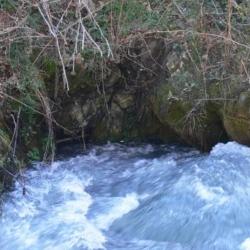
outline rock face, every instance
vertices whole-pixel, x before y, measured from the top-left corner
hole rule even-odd
[[[233,101],[230,101],[225,107],[223,114],[223,118],[224,126],[230,138],[243,144],[250,145],[250,91],[245,91],[240,94],[239,98]]]
[[[61,129],[57,130],[57,138],[62,139],[68,136],[78,137],[84,135],[86,140],[97,143],[109,141],[132,140],[138,140],[142,141],[149,140],[164,141],[169,142],[178,141],[177,137],[174,131],[167,126],[161,123],[154,113],[151,107],[150,101],[147,97],[147,90],[145,86],[141,86],[133,80],[129,80],[131,76],[129,75],[136,73],[131,69],[127,69],[122,72],[127,76],[117,73],[115,78],[112,72],[108,75],[103,84],[95,83],[90,84],[89,78],[87,78],[83,75],[81,79],[78,74],[75,78],[71,78],[70,86],[72,87],[68,95],[56,101],[62,105],[55,114],[55,118],[61,126]],[[81,85],[81,88],[76,87]]]
[[[62,138],[73,135],[81,136],[83,131],[86,141],[98,142],[126,140],[151,140],[171,142],[179,140],[174,130],[159,120],[153,111],[149,96],[154,87],[155,83],[161,79],[165,79],[168,73],[165,67],[165,61],[167,50],[163,50],[164,46],[164,40],[160,39],[148,39],[145,46],[141,46],[141,42],[135,41],[119,62],[111,62],[108,69],[103,78],[98,79],[97,72],[90,71],[86,74],[83,69],[85,67],[79,65],[74,76],[70,76],[70,90],[67,96],[59,96],[56,102],[61,104],[59,110],[55,114],[56,119],[65,129],[61,129],[57,131],[58,138]]]
[[[202,102],[204,101],[197,102],[187,97],[172,96],[171,88],[167,82],[157,89],[156,94],[152,97],[153,109],[156,115],[161,122],[172,129],[184,142],[190,145],[195,146],[205,151],[209,150],[213,146],[218,142],[228,140],[222,123],[219,105],[211,101]]]
[[[159,38],[150,36],[142,39],[136,39],[128,46],[118,62],[111,62],[104,78],[98,80],[97,74],[87,73],[83,70],[84,66],[79,66],[77,74],[71,77],[69,96],[60,97],[61,108],[55,114],[56,119],[66,130],[57,130],[57,137],[62,138],[74,135],[79,136],[83,133],[87,141],[96,142],[127,140],[153,140],[165,142],[182,142],[197,147],[202,150],[207,151],[218,142],[225,141],[232,139],[245,144],[250,144],[250,132],[249,128],[250,114],[249,106],[250,102],[250,92],[237,91],[241,94],[238,101],[227,101],[240,94],[226,94],[227,85],[212,79],[205,80],[195,61],[195,55],[187,53],[187,44],[180,41],[176,42],[173,38]],[[229,83],[230,88],[234,88],[234,84]]]

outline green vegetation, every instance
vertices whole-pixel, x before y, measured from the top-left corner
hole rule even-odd
[[[145,31],[156,27],[163,28],[167,28],[167,16],[165,12],[161,13],[156,9],[149,9],[149,6],[146,5],[146,2],[133,0],[129,1],[122,1],[116,0],[111,2],[102,9],[99,14],[97,19],[100,24],[104,29],[106,34],[108,35],[112,24],[115,33],[117,33],[113,35],[119,35],[124,36],[128,35],[132,32],[137,31]],[[164,2],[160,3],[158,0],[161,6]]]
[[[0,0],[0,9],[2,9],[8,11],[14,11],[16,9],[17,5],[17,1],[13,0]]]

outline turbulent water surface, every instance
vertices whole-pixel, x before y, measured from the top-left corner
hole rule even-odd
[[[211,250],[250,250],[250,149],[233,142],[225,144],[219,144],[208,154],[202,154],[195,150],[173,146],[155,146],[149,145],[131,146],[119,144],[111,144],[93,147],[88,153],[73,158],[55,162],[52,166],[48,167],[38,164],[24,174],[24,177],[17,182],[13,191],[5,195],[3,199],[2,214],[0,220],[0,250],[63,250],[102,249],[128,249],[139,250],[143,249],[156,250]]]

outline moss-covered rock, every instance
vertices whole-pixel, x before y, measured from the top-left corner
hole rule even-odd
[[[0,120],[0,192],[1,194],[1,189],[10,185],[12,178],[11,173],[15,173],[15,167],[13,167],[13,164],[7,164],[7,163],[9,159],[9,155],[12,151],[11,144],[11,137],[9,133],[8,133],[4,124],[3,121]]]
[[[1,164],[1,160],[2,162],[9,150],[10,151],[11,149],[11,141],[10,136],[5,130],[3,126],[2,127],[0,122],[0,166]]]
[[[194,88],[191,92],[184,94],[179,89],[179,93],[168,81],[160,85],[156,90],[154,95],[151,97],[153,109],[155,114],[162,123],[163,124],[169,127],[184,141],[189,144],[200,148],[203,150],[208,150],[219,141],[226,140],[227,137],[223,127],[220,110],[220,104],[212,101],[198,99],[198,90]]]
[[[176,133],[168,124],[161,122],[152,110],[152,109],[149,103],[147,103],[144,107],[143,113],[141,115],[138,123],[137,130],[137,137],[142,141],[149,140],[149,141],[165,143],[173,143],[182,142],[182,140]]]
[[[243,144],[250,145],[250,91],[246,91],[241,93],[238,99],[227,102],[223,111],[223,120],[225,128],[227,132],[231,139]]]
[[[11,136],[9,131],[7,130],[5,121],[4,116],[2,111],[0,111],[0,163],[2,158],[3,159],[6,155],[11,149]],[[1,105],[0,107],[2,108]]]
[[[124,138],[123,121],[125,115],[123,110],[121,110],[119,106],[117,104],[113,103],[108,113],[104,113],[104,114],[100,120],[94,125],[92,130],[91,133],[91,140],[95,141],[96,142],[119,141],[124,139]]]
[[[134,110],[135,104],[135,100],[134,93],[129,91],[119,91],[111,96],[107,104],[106,109],[103,110],[101,119],[97,122],[92,131],[92,136],[93,140],[98,141],[105,141],[109,140],[112,141],[125,140],[129,137],[131,137],[131,133],[133,125],[135,121],[131,120],[131,110]]]

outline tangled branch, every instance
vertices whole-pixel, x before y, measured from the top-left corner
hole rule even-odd
[[[113,57],[112,48],[95,18],[95,6],[92,0],[69,0],[71,1],[61,0],[54,1],[48,0],[37,0],[33,1],[23,0],[18,5],[13,15],[3,11],[0,11],[0,20],[4,18],[6,20],[1,22],[0,40],[1,44],[5,43],[5,47],[19,39],[24,39],[29,40],[31,44],[35,42],[41,46],[46,46],[49,40],[53,40],[62,69],[64,88],[69,90],[69,83],[67,75],[66,66],[71,64],[73,73],[75,69],[75,62],[78,55],[86,48],[90,48],[94,49],[103,57],[104,53],[109,57]],[[32,27],[27,20],[31,12],[39,12],[43,22],[38,24],[43,28],[36,28]],[[100,39],[94,38],[91,34],[90,29],[94,29],[98,31]],[[47,31],[43,29],[47,26]]]

